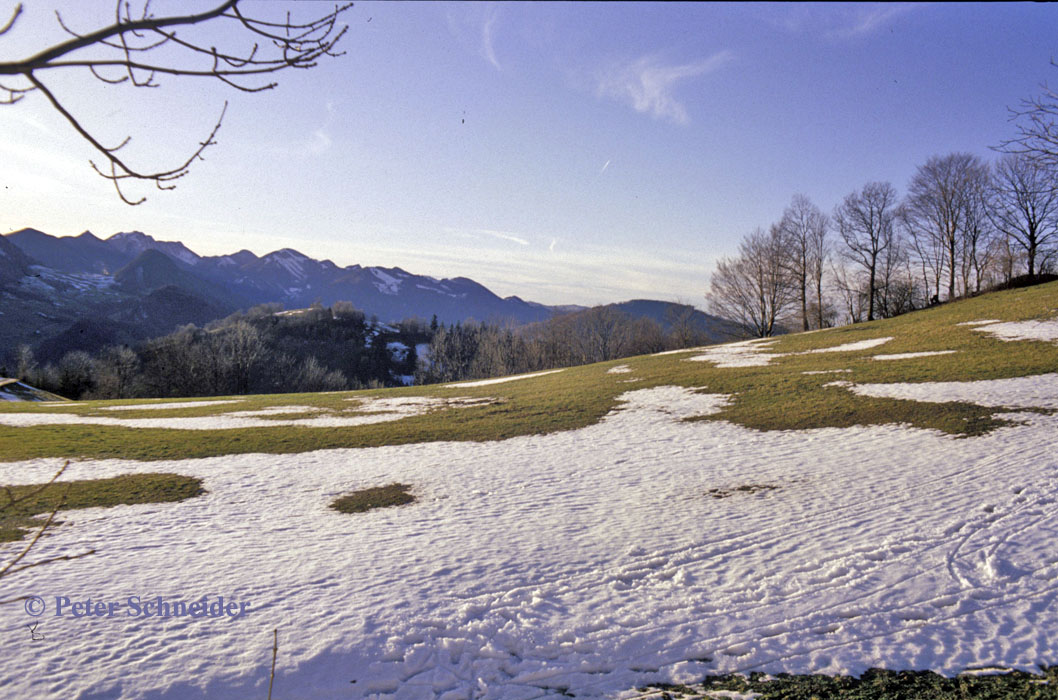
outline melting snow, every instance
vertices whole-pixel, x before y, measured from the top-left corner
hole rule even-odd
[[[38,629],[46,641],[31,644],[22,603],[0,606],[0,632],[8,643],[0,683],[8,697],[114,698],[239,700],[263,696],[268,684],[273,628],[280,630],[274,695],[290,700],[339,697],[532,699],[559,696],[561,688],[578,697],[613,697],[652,682],[693,682],[707,673],[735,671],[859,673],[874,665],[950,672],[990,665],[1033,670],[1058,658],[1058,555],[1055,551],[1058,416],[1025,414],[1025,423],[969,440],[897,426],[758,433],[726,422],[679,422],[680,418],[717,411],[726,399],[673,386],[628,392],[621,407],[596,425],[573,431],[479,443],[434,443],[281,455],[248,454],[179,461],[83,460],[71,464],[64,480],[166,470],[202,477],[208,494],[185,502],[72,511],[34,553],[37,558],[97,548],[97,555],[29,570],[0,582],[0,599],[39,594],[50,606]],[[122,603],[131,595],[193,601],[204,595],[251,604],[245,618],[235,620],[54,617],[51,606],[59,595]],[[418,503],[354,516],[335,513],[326,505],[342,492],[396,481],[411,484]],[[0,483],[34,483],[52,476],[58,459],[0,464]],[[1034,401],[1025,382],[996,385],[1006,404]],[[756,493],[734,490],[746,483],[776,486]],[[732,493],[721,500],[706,495],[716,487]]]
[[[684,348],[654,353],[651,356],[664,356],[683,353],[698,352],[705,351],[716,346],[698,346],[700,347]],[[742,341],[745,342],[754,342],[752,341]]]
[[[172,402],[131,405],[109,406],[98,407],[102,410],[149,410],[153,409],[157,410],[172,409],[195,408],[207,406],[237,403],[241,403],[243,399],[234,399],[232,400],[212,400]]]
[[[159,428],[181,430],[218,430],[286,426],[309,427],[344,427],[387,422],[451,406],[474,406],[492,402],[492,398],[471,398],[397,397],[395,398],[351,399],[362,403],[353,410],[366,412],[362,414],[339,414],[318,416],[309,418],[269,419],[260,417],[280,413],[293,413],[319,410],[308,406],[277,406],[259,410],[240,411],[208,416],[152,418],[118,418],[80,415],[71,413],[0,413],[0,425],[16,426],[89,424],[135,428]],[[196,405],[189,402],[179,407]],[[198,402],[202,405],[209,402]]]
[[[300,280],[305,278],[303,266],[303,262],[310,259],[305,256],[291,249],[285,248],[270,254],[265,257],[281,266],[288,271],[291,275]]]
[[[896,360],[952,354],[956,352],[955,350],[944,350],[942,351],[927,351],[913,352],[890,354],[874,355],[871,359],[878,360]]]
[[[504,377],[484,380],[468,381],[444,385],[445,388],[461,388],[483,386],[503,383],[542,376],[563,371],[563,369],[556,369],[533,373]]]
[[[964,382],[883,383],[879,384],[849,384],[851,390],[860,395],[884,398],[909,399],[918,401],[939,403],[950,402],[966,402],[984,406],[1033,407],[1058,409],[1058,373],[1022,377]]]
[[[706,347],[704,353],[687,359],[690,361],[706,361],[714,363],[716,367],[743,367],[768,365],[773,359],[790,355],[796,355],[856,351],[872,348],[892,340],[891,336],[847,343],[837,346],[792,353],[764,353],[777,339],[756,339]]]
[[[855,351],[873,348],[892,340],[892,337],[882,337],[852,342],[830,347],[811,350],[798,354],[810,354],[836,352],[844,352]]]
[[[612,367],[606,371],[609,374],[618,374],[629,373],[633,370],[627,365],[623,364]]]
[[[372,273],[380,281],[373,283],[382,294],[394,295],[398,294],[401,281],[380,269],[375,267],[369,268]]]
[[[976,326],[971,330],[989,333],[1000,340],[1009,341],[1027,340],[1046,341],[1058,341],[1058,319],[1050,319],[1048,320],[1033,320],[1017,322],[999,322]]]
[[[762,366],[770,364],[772,359],[783,356],[783,354],[761,352],[776,341],[759,342],[763,339],[754,339],[747,341],[743,341],[708,347],[704,348],[705,353],[687,359],[688,361],[711,362],[718,367],[733,367]]]

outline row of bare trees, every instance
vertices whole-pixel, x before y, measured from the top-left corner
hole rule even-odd
[[[546,321],[517,328],[507,328],[475,323],[458,324],[436,329],[416,375],[416,384],[495,377],[554,368],[581,365],[711,342],[704,332],[692,323],[692,307],[673,306],[666,320],[667,330],[653,319],[633,316],[612,307],[602,306],[552,318]]]
[[[1026,273],[1030,278],[1053,271],[1058,255],[1058,174],[1041,159],[1026,153],[1007,153],[991,164],[970,153],[954,153],[930,158],[916,170],[903,200],[889,182],[872,182],[845,196],[829,217],[804,195],[796,195],[777,223],[744,236],[736,255],[718,261],[707,297],[714,312],[740,323],[747,335],[764,337],[798,325],[802,330],[896,315],[928,304],[972,294]]]

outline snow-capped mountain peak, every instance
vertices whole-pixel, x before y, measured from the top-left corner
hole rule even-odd
[[[116,233],[105,241],[111,246],[131,255],[137,255],[148,249],[154,249],[164,253],[170,257],[191,266],[197,265],[200,261],[201,257],[186,247],[183,243],[174,241],[159,241],[148,235],[138,231]]]

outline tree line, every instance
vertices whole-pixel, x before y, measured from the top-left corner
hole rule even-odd
[[[333,391],[479,379],[590,363],[712,342],[694,323],[692,307],[673,305],[665,320],[668,331],[652,319],[632,316],[612,307],[596,307],[520,328],[472,321],[447,325],[413,317],[392,325],[369,319],[349,302],[338,302],[328,308],[317,304],[307,309],[284,311],[280,304],[264,304],[200,327],[190,324],[134,346],[111,346],[94,353],[78,350],[65,353],[57,362],[39,364],[29,346],[21,346],[0,370],[2,376],[13,375],[31,385],[73,399],[151,398]]]
[[[1018,134],[996,148],[1003,154],[990,163],[976,155],[961,152],[931,157],[916,170],[902,198],[890,182],[871,182],[845,196],[828,216],[804,194],[795,195],[778,222],[743,237],[736,254],[718,260],[707,295],[711,311],[739,323],[747,335],[765,337],[794,327],[804,330],[889,317],[992,288],[1052,278],[1058,258],[1058,94],[1046,89],[1040,98],[1025,101],[1014,113]]]
[[[438,328],[433,335],[416,377],[416,383],[423,384],[485,378],[587,364],[715,342],[692,322],[693,308],[673,304],[665,318],[667,330],[652,318],[636,317],[609,306],[601,306],[555,317],[548,320],[516,328],[470,323]]]
[[[68,351],[57,363],[37,364],[30,346],[20,346],[13,361],[15,377],[32,385],[69,398],[107,399],[157,397],[175,397],[344,390],[399,385],[410,382],[417,368],[416,346],[429,341],[430,328],[419,320],[409,320],[393,326],[369,319],[349,302],[338,302],[329,308],[317,304],[307,309],[284,312],[280,304],[263,304],[200,327],[190,324],[135,346],[111,346],[93,354],[83,351]],[[10,368],[0,368],[5,376]]]

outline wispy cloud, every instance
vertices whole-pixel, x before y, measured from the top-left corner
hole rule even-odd
[[[664,256],[650,250],[584,246],[573,241],[552,252],[531,248],[522,255],[512,255],[500,249],[483,249],[473,246],[450,245],[442,248],[433,246],[408,248],[392,247],[358,250],[356,259],[347,259],[348,247],[329,252],[318,251],[312,255],[328,254],[339,264],[397,265],[414,272],[438,277],[469,276],[501,296],[514,294],[540,303],[589,305],[641,298],[674,300],[681,299],[692,304],[702,300],[703,268],[710,268],[715,261],[708,259],[691,261]]]
[[[315,130],[312,140],[307,145],[308,151],[316,155],[322,154],[330,148],[333,142],[330,137],[323,128]]]
[[[862,6],[856,6],[844,24],[831,31],[831,36],[844,37],[850,37],[869,34],[888,25],[894,19],[910,11],[915,7],[912,3],[892,3],[885,4]]]
[[[494,6],[489,6],[486,11],[484,21],[482,26],[481,45],[481,54],[498,70],[503,70],[496,56],[494,44],[494,29],[499,13],[498,7]]]
[[[445,227],[444,231],[450,234],[456,235],[462,238],[473,239],[481,239],[484,237],[491,237],[525,246],[529,246],[531,242],[521,235],[513,233],[488,229],[467,229],[451,227]]]
[[[478,229],[477,232],[486,235],[494,237],[499,239],[513,242],[523,246],[527,246],[530,245],[529,241],[515,234],[505,232],[483,229]]]
[[[665,65],[657,55],[645,56],[631,63],[616,65],[598,74],[596,91],[599,96],[612,98],[628,104],[638,112],[651,114],[654,118],[667,120],[679,124],[687,124],[691,120],[684,105],[675,98],[675,89],[680,82],[715,71],[732,59],[734,54],[726,50],[717,53],[704,60],[680,65]]]
[[[890,25],[893,20],[923,5],[919,3],[895,2],[894,3],[767,3],[757,6],[761,12],[760,16],[769,23],[792,33],[816,34],[831,39],[847,39],[869,35]]]

